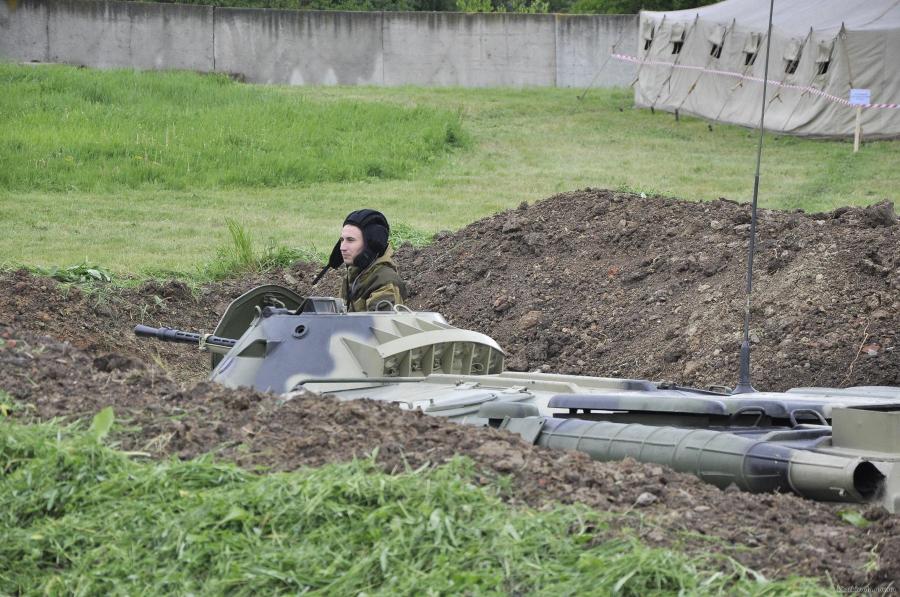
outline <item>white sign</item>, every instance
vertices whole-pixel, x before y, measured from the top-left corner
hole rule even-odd
[[[850,96],[849,100],[851,105],[867,105],[871,103],[871,91],[868,89],[850,89]]]

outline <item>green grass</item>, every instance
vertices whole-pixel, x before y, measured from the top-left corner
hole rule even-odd
[[[18,174],[0,174],[0,219],[5,225],[0,240],[0,262],[48,266],[90,261],[122,274],[174,270],[197,276],[229,240],[226,217],[241,222],[257,243],[322,255],[331,248],[346,212],[366,206],[383,210],[394,225],[402,225],[422,239],[441,229],[456,229],[486,215],[559,192],[592,186],[703,200],[723,197],[748,202],[752,192],[757,136],[752,130],[681,117],[633,109],[630,89],[593,90],[581,101],[581,89],[472,89],[273,87],[242,85],[220,77],[165,73],[99,72],[78,69],[6,66],[0,117],[0,154],[4,165],[29,157],[11,169]],[[844,205],[864,205],[892,196],[900,183],[900,142],[869,142],[855,155],[851,143],[766,135],[759,199],[761,207],[821,211]],[[365,173],[372,160],[412,161],[413,167],[388,168],[379,176],[346,175],[338,155],[352,161],[349,172]],[[366,133],[338,129],[346,111],[384,119],[389,124],[368,123],[369,117],[354,120]],[[301,163],[313,179],[286,180],[283,168],[266,166],[273,158],[279,164]],[[113,135],[132,150],[125,155],[89,154],[88,148],[107,145]],[[410,135],[431,152],[402,153]],[[309,140],[298,141],[294,127],[309,126]],[[428,136],[415,137],[420,122],[433,123]],[[405,118],[413,122],[398,139],[393,132]],[[238,148],[229,144],[229,131],[237,130]],[[109,117],[98,123],[75,112]],[[183,155],[166,157],[176,146],[185,148]],[[34,78],[48,77],[46,92]],[[365,137],[366,144],[352,145],[356,136]],[[172,128],[172,114],[182,119]],[[77,159],[68,149],[80,147]]]
[[[381,473],[371,459],[284,474],[257,475],[208,459],[139,463],[101,443],[112,422],[112,412],[106,409],[87,432],[46,424],[25,426],[0,419],[0,519],[4,539],[0,544],[0,594],[208,594],[261,595],[313,591],[328,595],[513,594],[562,595],[690,595],[832,594],[809,579],[768,582],[737,564],[714,556],[688,557],[672,551],[649,548],[628,536],[594,545],[594,532],[605,527],[603,515],[582,508],[562,506],[546,511],[507,507],[489,490],[477,487],[471,461],[459,459],[441,467],[422,469],[392,476]]]
[[[230,218],[225,218],[231,241],[218,248],[216,258],[199,269],[200,276],[204,279],[219,280],[244,274],[251,274],[267,271],[277,267],[286,267],[299,260],[319,260],[322,256],[316,253],[282,246],[267,245],[260,250],[245,226]]]
[[[85,263],[81,263],[66,267],[53,267],[49,268],[33,267],[29,268],[32,273],[42,276],[46,276],[61,282],[69,284],[89,285],[93,284],[111,282],[113,277],[102,268],[98,266]]]
[[[0,141],[0,189],[7,191],[104,192],[143,189],[164,190],[285,187],[330,182],[404,178],[464,141],[457,114],[425,107],[403,107],[382,103],[353,101],[323,102],[311,96],[288,95],[269,89],[236,84],[223,75],[200,76],[182,72],[144,74],[132,71],[86,73],[60,66],[34,68],[0,65],[0,129],[4,130]]]

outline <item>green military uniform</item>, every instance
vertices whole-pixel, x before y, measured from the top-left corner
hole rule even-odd
[[[364,270],[352,265],[347,267],[341,286],[341,298],[345,301],[349,312],[377,311],[391,310],[394,305],[402,304],[406,295],[405,286],[399,275],[397,266],[392,260],[393,251],[389,246],[383,255],[379,257]]]

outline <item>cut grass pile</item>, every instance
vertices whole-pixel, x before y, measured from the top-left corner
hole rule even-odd
[[[24,425],[0,420],[0,515],[4,538],[0,545],[0,594],[270,594],[318,591],[324,594],[546,594],[550,595],[755,594],[830,594],[808,579],[768,582],[736,564],[708,557],[690,558],[673,552],[648,548],[628,538],[594,544],[594,533],[605,526],[599,514],[563,505],[549,512],[507,507],[490,491],[476,486],[471,461],[460,459],[445,465],[389,476],[379,471],[371,459],[284,474],[258,475],[206,458],[190,461],[140,462],[101,443],[112,422],[112,412],[105,408],[87,431],[52,424]]]
[[[282,94],[272,89],[237,84],[223,75],[201,76],[183,72],[143,73],[131,71],[87,72],[60,66],[24,67],[0,64],[0,164],[0,191],[103,192],[145,188],[168,190],[295,186],[315,183],[404,178],[464,142],[459,116],[451,111],[353,100],[324,102],[308,96]]]

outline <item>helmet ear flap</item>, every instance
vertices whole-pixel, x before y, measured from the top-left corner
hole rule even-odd
[[[343,258],[340,249],[341,242],[339,239],[332,250],[327,264],[314,279],[311,286],[315,286],[327,272],[329,268],[338,269],[343,263]]]
[[[339,268],[343,263],[343,258],[341,252],[341,242],[339,239],[334,246],[329,258],[328,263],[328,267],[335,269]]]
[[[367,245],[361,253],[357,255],[353,262],[353,265],[361,270],[365,270],[379,256],[374,254],[372,250]]]
[[[367,225],[364,231],[364,237],[367,250],[370,250],[374,259],[383,255],[387,249],[389,237],[389,228],[379,223],[372,223]]]

